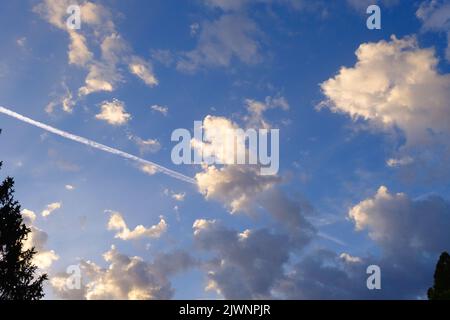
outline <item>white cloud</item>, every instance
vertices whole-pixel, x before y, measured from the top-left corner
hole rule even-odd
[[[447,41],[446,58],[449,62],[450,60],[450,2],[447,0],[428,0],[423,2],[422,2],[419,8],[416,13],[417,17],[421,20],[423,30],[425,31],[446,32],[448,40]]]
[[[184,192],[177,193],[173,191],[168,190],[170,189],[165,189],[163,193],[165,194],[163,195],[169,196],[173,199],[177,201],[184,201],[185,197],[186,197],[186,193]]]
[[[69,191],[72,191],[76,188],[72,185],[67,184],[66,186],[65,184],[65,189]]]
[[[381,256],[356,256],[346,252],[339,254],[319,248],[298,257],[299,250],[303,248],[292,236],[272,233],[264,229],[238,232],[225,227],[219,221],[202,219],[196,220],[193,226],[195,244],[201,249],[214,253],[212,259],[203,264],[208,280],[206,289],[215,291],[227,299],[268,299],[272,298],[293,299],[387,299],[416,298],[424,295],[438,255],[450,241],[449,235],[447,231],[450,227],[450,203],[438,196],[433,195],[413,199],[402,193],[390,194],[386,187],[381,187],[375,195],[364,200],[349,210],[349,217],[360,231],[368,229],[370,238],[381,248]],[[383,291],[371,291],[366,289],[366,267],[372,264],[379,265],[383,271]],[[290,264],[289,255],[295,256],[295,264]],[[269,200],[275,207],[281,202]],[[304,232],[304,229],[299,229],[298,233]]]
[[[41,213],[42,216],[45,217],[49,216],[51,214],[56,210],[61,208],[62,207],[62,203],[60,202],[55,202],[46,206],[46,207]]]
[[[23,218],[26,225],[31,225],[36,219],[36,214],[32,211],[27,209],[23,209],[21,212]]]
[[[158,170],[155,166],[148,164],[144,165],[143,164],[140,168],[143,172],[149,175],[153,175],[157,173],[158,171]]]
[[[66,21],[68,15],[66,11],[69,6],[75,4],[79,4],[81,11],[81,22],[86,25],[98,28],[97,31],[104,29],[104,31],[110,31],[114,29],[114,25],[111,19],[110,12],[102,5],[87,1],[80,1],[64,0],[43,0],[42,2],[36,5],[33,9],[33,11],[41,16],[51,24],[60,29],[67,30]]]
[[[60,84],[64,92],[59,94],[55,94],[56,97],[46,105],[45,111],[50,114],[54,112],[54,111],[57,106],[61,106],[63,111],[71,114],[76,103],[73,99],[72,93],[71,92],[64,81]]]
[[[152,105],[151,108],[153,111],[161,113],[162,115],[167,116],[169,111],[169,108],[167,107],[162,106],[158,105]]]
[[[94,63],[89,66],[89,72],[85,80],[85,85],[79,88],[78,92],[80,96],[85,96],[95,92],[103,91],[110,92],[114,91],[115,85],[120,79],[120,77],[116,72],[115,68],[112,68],[108,65],[100,63]]]
[[[85,298],[86,290],[85,285],[78,289],[77,288],[73,288],[72,279],[69,278],[70,275],[64,272],[60,272],[51,276],[49,280],[50,285],[53,291],[58,298],[66,300],[84,300]]]
[[[177,201],[184,201],[186,194],[187,193],[173,193],[172,196],[172,198],[176,200]]]
[[[156,255],[154,262],[147,262],[137,256],[130,257],[124,254],[119,253],[113,245],[110,250],[103,255],[104,260],[108,263],[108,268],[102,268],[93,262],[89,261],[81,261],[80,265],[81,267],[84,286],[79,290],[68,290],[66,284],[67,275],[61,274],[56,276],[51,279],[52,288],[58,297],[73,299],[104,300],[140,300],[155,299],[159,300],[172,298],[174,291],[169,280],[170,277],[195,265],[196,263],[189,255],[181,251],[177,251],[170,253]]]
[[[151,87],[152,87],[158,84],[158,81],[152,70],[153,69],[150,63],[145,61],[141,58],[134,56],[133,56],[129,64],[129,69],[131,73],[135,75],[142,80],[146,84]]]
[[[422,2],[416,13],[417,17],[423,22],[423,27],[425,30],[446,31],[450,28],[450,3],[446,0],[428,0]]]
[[[101,59],[98,61],[94,61],[87,66],[88,74],[85,80],[85,86],[79,88],[79,95],[84,96],[95,92],[102,91],[110,92],[114,91],[118,83],[122,81],[122,76],[118,70],[118,64],[123,56],[126,56],[127,52],[129,51],[128,46],[119,34],[114,32],[106,36],[105,36],[101,42],[100,48],[101,50]]]
[[[450,203],[440,197],[435,195],[424,197],[417,199],[412,199],[404,193],[391,194],[385,186],[381,186],[373,197],[368,198],[362,201],[350,209],[348,214],[350,218],[355,224],[357,230],[362,230],[367,229],[371,238],[382,246],[385,251],[394,252],[400,252],[404,255],[413,253],[418,255],[421,252],[431,252],[438,253],[445,249],[446,244],[450,243],[450,236],[448,232],[450,225]]]
[[[81,7],[81,12],[82,22],[90,25],[102,28],[108,31],[114,31],[114,24],[111,19],[111,15],[109,11],[103,5],[92,3],[94,2],[85,1]]]
[[[55,261],[59,260],[59,256],[56,254],[54,250],[46,250],[48,251],[41,250],[41,251],[36,253],[35,257],[33,258],[33,262],[38,268],[43,269],[49,269],[53,263]],[[36,228],[32,228],[32,233],[33,231],[35,235],[40,231]],[[31,234],[31,238],[33,238],[33,234]],[[36,244],[33,244],[34,247],[36,247]]]
[[[353,118],[363,118],[378,126],[385,128],[397,126],[406,134],[407,144],[424,143],[431,138],[430,130],[436,134],[449,133],[450,106],[448,102],[450,97],[450,75],[440,75],[437,70],[437,60],[432,49],[419,49],[415,38],[396,39],[394,36],[390,42],[382,41],[375,43],[362,44],[356,52],[358,61],[353,68],[342,67],[338,75],[321,84],[323,92],[329,100],[324,104],[334,111],[348,114]]]
[[[124,240],[133,240],[143,238],[158,238],[162,236],[166,231],[168,226],[166,222],[163,217],[160,217],[160,222],[156,225],[147,228],[142,225],[136,226],[134,230],[130,230],[127,225],[121,214],[117,212],[112,212],[108,211],[111,215],[108,224],[108,230],[112,230],[117,231],[115,237]]]
[[[260,32],[256,24],[245,15],[237,14],[224,14],[216,20],[211,22],[208,21],[203,23],[201,29],[197,46],[194,50],[184,53],[181,59],[177,64],[177,69],[186,72],[193,72],[202,67],[228,67],[234,57],[247,64],[254,64],[261,61],[260,46],[256,38]]]
[[[236,163],[235,156],[236,154],[243,157],[246,150],[245,141],[242,139],[239,140],[239,148],[234,148],[235,141],[229,137],[231,137],[237,133],[238,125],[227,118],[207,115],[202,122],[203,136],[201,140],[199,140],[194,137],[191,141],[191,146],[193,147],[194,151],[201,155],[203,154],[203,158],[212,157],[218,162],[226,164],[232,164]]]
[[[105,121],[112,125],[117,126],[123,125],[127,123],[131,119],[131,115],[127,113],[125,109],[125,105],[123,102],[116,99],[111,100],[113,101],[104,101],[101,105],[101,112],[95,116],[97,119]]]
[[[300,10],[307,8],[316,9],[321,7],[322,5],[312,1],[296,0],[202,0],[205,6],[213,9],[217,9],[220,13],[217,19],[208,21],[196,22],[190,26],[190,33],[198,38],[198,42],[196,46],[193,50],[182,53],[179,57],[177,64],[177,69],[181,71],[191,73],[203,68],[214,67],[229,67],[233,62],[238,61],[248,65],[252,65],[257,64],[263,61],[262,37],[264,39],[264,34],[254,20],[250,18],[250,13],[252,9],[252,5],[263,4],[268,6],[267,11],[272,11],[271,5],[286,5],[289,9]]]
[[[339,257],[344,261],[347,263],[361,263],[362,261],[363,260],[359,257],[356,257],[351,255],[347,253],[341,253]]]
[[[410,164],[414,162],[414,160],[412,157],[406,156],[405,157],[397,159],[395,158],[391,158],[386,161],[388,162],[386,162],[389,167],[395,167],[404,166]]]
[[[33,11],[37,13],[47,20],[51,24],[61,29],[66,28],[65,21],[66,9],[70,6],[71,2],[70,0],[63,0],[59,1],[51,0],[44,0],[33,8]]]
[[[213,166],[209,166],[202,172],[196,174],[195,178],[200,192],[204,195],[207,200],[212,199],[217,200],[223,203],[227,206],[231,213],[243,212],[247,212],[251,211],[258,196],[262,193],[272,188],[280,179],[275,176],[263,176],[259,174],[259,169],[252,166],[244,166],[232,165],[219,168]]]
[[[93,58],[93,54],[89,50],[86,43],[86,38],[81,34],[74,31],[70,31],[69,33],[71,41],[69,48],[68,56],[70,64],[74,64],[80,66],[86,66]]]
[[[256,130],[261,129],[271,129],[271,124],[264,118],[264,112],[270,109],[279,108],[286,110],[290,107],[284,97],[268,97],[262,102],[250,99],[246,99],[246,109],[248,113],[240,118],[245,124],[245,129],[240,127],[238,124],[227,118],[208,115],[203,119],[202,124],[203,135],[201,140],[196,137],[191,139],[191,146],[197,154],[201,156],[205,163],[228,164],[226,165],[237,164],[260,165],[261,154],[258,154],[258,148],[246,143],[252,141],[257,144],[258,134]],[[271,156],[276,157],[273,152]]]
[[[337,75],[321,84],[322,90],[327,99],[320,106],[329,108],[334,112],[348,114],[353,120],[362,119],[366,120],[368,125],[378,130],[396,135],[399,131],[404,138],[404,143],[399,149],[394,158],[400,159],[412,157],[415,164],[428,163],[432,165],[431,170],[436,170],[435,167],[446,166],[450,147],[449,143],[450,131],[450,74],[440,74],[437,67],[438,62],[433,49],[423,49],[419,47],[414,37],[407,37],[399,40],[393,36],[391,41],[384,41],[362,44],[356,52],[357,62],[353,67],[342,67]]]
[[[34,7],[34,11],[51,24],[62,30],[66,31],[70,38],[70,42],[68,50],[68,57],[69,63],[82,67],[88,71],[84,85],[78,89],[78,95],[82,97],[100,91],[112,92],[123,79],[121,65],[127,65],[131,73],[136,75],[149,85],[153,86],[157,84],[156,78],[152,71],[151,64],[134,55],[126,42],[117,31],[110,12],[105,6],[88,1],[84,1],[80,4],[81,8],[81,29],[76,31],[66,28],[66,21],[67,15],[66,10],[73,2],[66,0],[57,1],[51,0],[45,0]],[[100,45],[100,57],[94,57],[93,50],[89,49],[90,44]]]
[[[54,250],[47,250],[46,247],[48,239],[48,234],[34,225],[36,218],[36,214],[32,211],[27,209],[23,209],[21,213],[24,220],[25,225],[30,228],[31,232],[27,235],[29,236],[24,240],[23,247],[24,250],[28,250],[34,247],[37,252],[33,258],[33,262],[38,268],[46,270],[50,268],[54,261],[58,261],[59,257]]]
[[[235,162],[233,152],[227,152],[230,148],[222,148],[229,143],[227,135],[239,128],[237,124],[224,117],[206,116],[203,122],[203,132],[204,142],[192,140],[191,145],[198,152],[203,151],[203,156],[213,156],[226,165],[222,166],[203,164],[203,170],[195,175],[198,189],[207,200],[215,200],[221,202],[232,214],[243,213],[253,215],[259,210],[267,211],[278,221],[288,226],[295,233],[301,225],[302,231],[301,235],[306,237],[298,240],[302,242],[309,237],[312,229],[309,223],[303,219],[302,213],[311,209],[305,201],[292,201],[284,194],[278,190],[281,179],[278,175],[262,175],[260,165],[248,165],[230,164]],[[236,153],[241,156],[250,152],[245,145],[245,139],[241,138],[237,144],[242,146]]]
[[[103,60],[109,65],[114,66],[121,60],[121,56],[128,54],[129,48],[127,44],[118,32],[114,32],[104,38],[102,42],[100,47]]]

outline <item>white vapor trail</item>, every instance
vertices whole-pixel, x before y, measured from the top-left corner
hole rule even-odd
[[[58,129],[45,124],[34,120],[24,116],[4,107],[0,106],[0,113],[4,114],[24,122],[40,128],[47,131],[67,139],[75,141],[106,152],[120,156],[124,158],[132,160],[144,165],[151,165],[158,171],[169,176],[182,181],[194,184],[197,182],[194,179],[155,163],[138,157],[128,153],[122,151],[96,142]]]

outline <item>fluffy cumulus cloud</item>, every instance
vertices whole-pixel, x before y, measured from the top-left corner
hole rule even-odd
[[[26,209],[22,210],[22,215],[24,222],[31,230],[28,236],[23,245],[25,251],[34,247],[37,252],[33,258],[33,262],[38,268],[46,270],[50,268],[54,261],[58,260],[59,256],[55,252],[54,250],[49,250],[46,248],[48,239],[48,234],[34,225],[36,219],[36,215],[33,211]]]
[[[443,251],[450,242],[450,235],[447,231],[450,226],[450,203],[444,199],[436,195],[429,196],[417,199],[412,199],[404,193],[391,194],[385,186],[381,186],[373,197],[367,199],[354,206],[349,212],[349,217],[354,221],[357,230],[363,230],[367,229],[371,238],[383,247],[383,249],[392,252],[428,252],[437,253]]]
[[[131,115],[125,111],[125,105],[123,102],[116,99],[111,100],[113,101],[105,101],[101,104],[100,109],[101,107],[101,112],[95,116],[97,120],[102,120],[114,126],[120,126],[125,124],[131,119]]]
[[[246,230],[240,233],[225,227],[219,222],[212,220],[196,220],[193,226],[195,243],[201,249],[215,253],[217,257],[203,265],[207,272],[208,281],[206,290],[214,290],[228,299],[258,299],[270,297],[272,288],[283,275],[283,266],[289,259],[289,242],[287,236],[274,234],[265,229],[257,230]]]
[[[168,226],[166,222],[163,217],[160,217],[159,223],[147,228],[142,225],[139,225],[134,228],[134,230],[130,230],[121,214],[118,212],[113,212],[107,211],[111,214],[108,223],[108,230],[118,231],[114,237],[124,240],[134,240],[144,238],[158,238],[162,236],[167,230]]]
[[[221,202],[227,205],[231,213],[244,212],[251,211],[258,196],[263,192],[273,187],[275,183],[279,182],[279,178],[272,176],[260,176],[258,168],[234,165],[219,168],[214,166],[210,166],[202,172],[196,174],[197,185],[201,193],[208,199],[213,199]]]
[[[322,90],[327,99],[320,106],[329,108],[333,111],[349,115],[353,119],[364,119],[374,128],[392,133],[394,128],[399,130],[406,141],[399,150],[396,157],[402,158],[413,157],[406,164],[414,162],[439,162],[439,159],[447,159],[449,150],[448,139],[450,135],[450,74],[440,74],[437,67],[438,62],[433,49],[424,49],[419,47],[414,37],[407,37],[399,40],[393,36],[391,40],[362,44],[356,52],[357,62],[353,67],[342,67],[337,75],[321,84]],[[400,165],[403,161],[395,161],[395,165]],[[422,152],[425,150],[433,150],[433,152]]]
[[[317,230],[308,220],[314,209],[300,197],[293,199],[282,190],[283,178],[278,175],[261,175],[261,164],[235,165],[235,154],[226,151],[228,133],[242,128],[269,129],[274,126],[265,116],[273,109],[289,110],[289,104],[283,96],[275,96],[261,100],[245,99],[246,116],[238,118],[242,125],[223,117],[208,116],[203,120],[204,141],[190,140],[195,152],[214,157],[223,164],[204,163],[195,178],[198,189],[205,199],[219,201],[231,214],[266,215],[270,218],[270,228],[233,229],[216,220],[197,219],[193,224],[194,245],[204,260],[200,263],[182,251],[155,255],[153,261],[146,261],[139,257],[122,254],[113,246],[103,256],[106,266],[83,260],[79,263],[83,279],[80,290],[69,290],[67,286],[68,274],[58,274],[50,279],[53,289],[58,297],[81,299],[170,299],[174,293],[169,278],[195,265],[205,271],[207,281],[205,287],[228,299],[289,298],[293,299],[408,298],[424,297],[437,256],[450,242],[450,202],[436,195],[413,198],[403,193],[393,193],[383,186],[372,196],[349,208],[348,217],[358,233],[367,232],[368,239],[381,250],[376,256],[355,254],[350,251],[334,252],[307,245],[317,237]],[[363,119],[371,128],[385,132],[401,132],[405,142],[399,152],[385,162],[390,167],[408,166],[419,161],[411,150],[441,144],[448,147],[450,128],[450,76],[437,71],[438,60],[433,49],[420,49],[414,37],[392,40],[362,44],[356,52],[357,61],[354,66],[341,68],[336,76],[320,84],[326,100],[320,106],[348,115],[353,119]],[[109,12],[103,5],[82,1],[82,22],[87,26],[80,31],[67,30],[65,26],[66,9],[69,2],[45,0],[34,9],[52,25],[67,32],[69,36],[68,63],[87,71],[85,82],[78,93],[82,96],[101,91],[112,92],[124,79],[123,70],[127,70],[151,88],[159,83],[150,62],[134,55],[130,47],[117,31]],[[204,0],[205,4],[218,14],[216,20],[197,23],[192,36],[197,38],[197,47],[178,56],[177,69],[192,72],[205,67],[229,67],[235,60],[249,65],[262,60],[260,37],[262,33],[248,11],[251,4],[274,2],[270,0]],[[162,216],[155,225],[130,227],[120,212],[108,211],[109,216],[107,228],[115,233],[115,238],[123,240],[158,239],[167,231],[168,225]],[[444,15],[447,1],[424,1],[417,12],[425,31],[448,31],[448,18]],[[22,216],[33,231],[26,244],[37,248],[36,264],[47,269],[59,256],[45,249],[47,234],[33,225],[37,215],[25,209]],[[96,118],[112,125],[125,125],[131,118],[121,100],[104,101]],[[382,291],[369,291],[366,286],[366,267],[372,264],[380,265],[382,272]],[[158,151],[161,146],[157,139],[143,139],[132,136],[142,153]],[[166,190],[165,194],[176,201],[183,201],[187,193]],[[253,151],[243,143],[236,151],[237,156],[251,157]],[[167,107],[152,105],[151,110],[165,116],[169,112]],[[140,168],[148,175],[156,174],[156,167],[149,165]],[[66,111],[73,109],[72,95],[65,95]],[[359,9],[370,3],[348,0],[349,4]],[[162,62],[174,59],[162,52],[158,52]],[[297,8],[301,8],[303,1],[287,1]],[[49,206],[45,217],[57,208]],[[378,1],[388,5],[396,1]],[[99,50],[92,50],[92,45],[97,45]]]
[[[102,91],[111,92],[115,90],[119,83],[124,81],[121,69],[122,66],[128,66],[129,72],[142,80],[151,88],[159,83],[153,72],[151,63],[133,54],[128,44],[119,34],[113,21],[109,9],[101,4],[88,1],[81,1],[75,2],[68,0],[44,0],[34,7],[34,11],[51,24],[56,27],[67,32],[70,40],[68,51],[68,62],[87,71],[84,85],[79,88],[78,93],[79,97]],[[69,16],[66,11],[69,6],[77,3],[81,10],[81,29],[75,30],[67,27],[66,20]],[[92,45],[99,45],[99,50],[92,49]],[[99,56],[94,55],[95,51],[99,52]]]
[[[108,268],[102,268],[93,262],[89,261],[81,261],[80,265],[83,287],[78,290],[70,290],[67,285],[68,275],[59,274],[51,279],[51,283],[53,290],[57,296],[63,298],[97,300],[126,300],[169,299],[173,296],[174,292],[169,279],[170,277],[195,265],[196,263],[189,255],[181,251],[177,251],[170,253],[156,255],[153,262],[146,262],[141,258],[136,256],[130,257],[121,253],[114,246],[102,256],[108,264]]]
[[[233,214],[245,213],[251,215],[268,214],[276,221],[274,230],[261,229],[237,231],[226,227],[219,221],[199,219],[193,225],[195,243],[199,249],[214,253],[214,259],[204,262],[203,267],[207,274],[206,290],[213,290],[227,299],[249,299],[274,297],[272,290],[278,287],[285,276],[284,269],[289,262],[290,255],[301,250],[314,238],[316,231],[305,215],[313,211],[306,201],[293,200],[280,189],[282,179],[276,175],[261,175],[260,165],[244,165],[232,164],[235,159],[229,159],[230,153],[220,148],[227,143],[226,135],[240,128],[237,124],[224,117],[207,116],[203,122],[204,141],[191,141],[193,148],[209,156],[213,155],[225,165],[203,165],[203,170],[195,176],[198,188],[207,200],[214,200],[220,202]],[[247,101],[247,109],[251,118],[257,122],[258,127],[266,127],[261,120],[264,111],[272,107],[288,108],[287,102],[283,99],[274,102],[269,98],[265,102]],[[246,155],[249,151],[244,145],[235,153]],[[247,117],[243,122],[250,122]]]
[[[220,163],[229,164],[222,167],[218,167],[213,165],[205,166],[203,171],[196,175],[197,184],[199,189],[207,199],[215,199],[226,203],[232,213],[240,211],[248,211],[251,204],[260,193],[271,188],[275,184],[281,180],[275,175],[261,175],[258,165],[233,165],[237,162],[235,157],[245,157],[248,151],[245,145],[245,140],[241,139],[237,142],[240,147],[234,149],[235,140],[228,140],[231,134],[237,134],[238,125],[224,117],[207,116],[203,121],[204,141],[196,141],[194,138],[191,143],[195,151],[203,154],[204,157],[213,157]],[[233,150],[236,152],[229,152]]]
[[[199,219],[194,222],[194,243],[200,249],[214,254],[212,259],[203,263],[202,267],[207,275],[205,290],[212,290],[227,299],[271,299],[275,298],[300,299],[342,299],[355,297],[364,298],[380,297],[380,294],[370,294],[366,287],[366,278],[365,267],[373,261],[352,256],[346,252],[340,255],[326,250],[315,250],[311,253],[304,255],[299,262],[292,264],[292,255],[303,249],[286,234],[273,232],[267,229],[245,230],[241,232],[225,227],[222,223],[214,220]]]
[[[413,199],[402,193],[392,194],[386,187],[381,186],[374,196],[363,200],[349,209],[348,215],[358,232],[368,232],[369,237],[380,249],[380,255],[370,255],[356,256],[348,252],[337,253],[329,250],[313,247],[312,250],[304,251],[305,245],[317,235],[312,230],[301,243],[292,233],[276,232],[266,229],[244,230],[240,232],[226,227],[219,221],[202,219],[196,220],[193,226],[195,243],[198,248],[215,254],[212,259],[202,264],[207,276],[206,289],[215,291],[229,299],[258,298],[321,299],[373,299],[424,298],[437,257],[450,244],[450,238],[447,231],[450,226],[450,202],[436,195],[430,195]],[[367,275],[366,270],[369,265],[378,265],[382,272],[382,290],[368,290],[366,286]],[[275,205],[276,201],[271,199],[267,202]],[[280,213],[288,212],[284,208],[280,208]],[[308,229],[304,227],[298,233]]]
[[[213,156],[226,165],[204,165],[202,171],[196,174],[197,187],[207,200],[214,200],[223,203],[232,214],[243,213],[254,215],[261,211],[268,213],[283,225],[288,226],[292,231],[302,229],[296,234],[307,237],[314,232],[312,227],[304,217],[304,213],[313,211],[306,201],[295,201],[280,190],[281,177],[277,175],[261,175],[261,165],[235,164],[234,154],[223,148],[228,142],[227,137],[231,132],[235,134],[237,129],[241,129],[237,124],[224,117],[207,116],[203,122],[204,141],[191,141],[193,148],[198,152],[203,152],[204,156]],[[237,140],[237,145],[241,144],[241,148],[235,149],[236,156],[246,156],[251,151],[246,147],[244,138]],[[252,108],[258,110],[257,114],[262,115],[262,109],[266,109],[268,105],[257,107],[255,101],[248,101]],[[276,106],[280,104],[287,107],[287,103],[277,102]],[[267,104],[275,103],[268,99]]]
[[[196,176],[198,186],[207,199],[214,199],[225,204],[232,213],[242,212],[253,213],[257,209],[262,209],[270,214],[282,226],[273,230],[265,229],[245,230],[241,232],[225,227],[221,222],[213,220],[197,219],[193,226],[195,243],[200,249],[215,253],[214,258],[203,265],[207,275],[207,290],[213,290],[220,294],[227,299],[254,299],[263,298],[286,297],[290,294],[288,290],[281,289],[289,276],[284,270],[290,266],[290,256],[299,253],[316,235],[316,230],[304,216],[313,211],[306,201],[294,201],[281,191],[277,185],[281,181],[276,177],[260,176],[257,170],[250,169],[244,166],[228,165],[218,169],[210,165],[204,172]],[[345,257],[356,259],[349,255]]]
[[[352,207],[349,211],[349,217],[355,224],[356,229],[360,231],[367,230],[370,237],[381,249],[382,253],[381,257],[371,260],[381,267],[383,274],[383,280],[385,285],[383,295],[390,298],[423,298],[430,283],[436,261],[441,252],[448,249],[450,238],[448,231],[450,224],[450,201],[437,195],[429,195],[416,198],[412,198],[403,193],[391,193],[385,186],[381,186],[375,194]]]
[[[355,225],[355,229],[360,232],[367,231],[370,238],[381,250],[380,256],[355,256],[345,252],[340,254],[327,250],[314,250],[306,254],[295,264],[286,268],[285,276],[279,281],[274,289],[276,295],[292,299],[409,299],[424,298],[431,282],[436,260],[442,251],[447,250],[450,240],[447,230],[450,226],[450,202],[434,194],[414,199],[403,193],[391,193],[385,186],[381,186],[375,194],[350,208],[348,216]],[[380,266],[382,274],[382,289],[370,291],[366,286],[366,268],[370,265]]]
[[[416,13],[417,17],[421,20],[423,30],[426,31],[443,32],[447,34],[447,40],[448,38],[446,53],[446,57],[449,62],[450,60],[450,1],[446,0],[429,0],[422,2],[419,8]]]
[[[324,103],[334,111],[348,114],[353,118],[362,118],[384,128],[396,126],[404,132],[409,145],[423,143],[429,141],[433,136],[441,134],[449,134],[450,106],[448,102],[450,97],[450,76],[446,74],[440,75],[437,69],[438,62],[433,49],[419,49],[416,39],[412,37],[401,39],[393,38],[389,41],[362,44],[356,52],[358,61],[354,67],[350,68],[342,67],[338,74],[320,85],[328,100]]]
[[[241,156],[245,155],[246,149],[244,144],[241,140],[238,148],[234,149],[234,142],[233,135],[237,134],[238,125],[226,117],[219,117],[208,115],[204,119],[202,123],[203,135],[202,139],[198,139],[195,137],[191,140],[191,144],[195,152],[199,155],[203,156],[203,159],[209,158],[213,158],[215,163],[232,164],[237,163],[235,158],[238,154]]]

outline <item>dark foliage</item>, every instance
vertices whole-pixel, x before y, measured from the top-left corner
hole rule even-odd
[[[440,257],[438,262],[436,268],[434,275],[434,286],[428,290],[428,296],[429,300],[450,300],[450,256],[447,252],[443,252]]]
[[[14,200],[14,179],[8,176],[0,185],[0,300],[39,300],[44,296],[43,289],[43,282],[48,279],[46,274],[41,275],[37,275],[37,268],[33,263],[32,259],[36,253],[35,248],[24,250],[23,244],[31,230],[24,224],[19,203]],[[0,161],[0,169],[2,164]]]

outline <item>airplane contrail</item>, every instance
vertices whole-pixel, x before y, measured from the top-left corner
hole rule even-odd
[[[103,151],[120,156],[124,158],[132,160],[144,165],[151,165],[158,171],[169,176],[179,180],[193,184],[196,183],[195,179],[182,174],[150,161],[143,159],[131,154],[125,152],[96,142],[58,129],[45,124],[34,120],[24,116],[4,107],[0,106],[0,113],[2,113],[9,116],[42,129],[67,139],[75,141]]]

